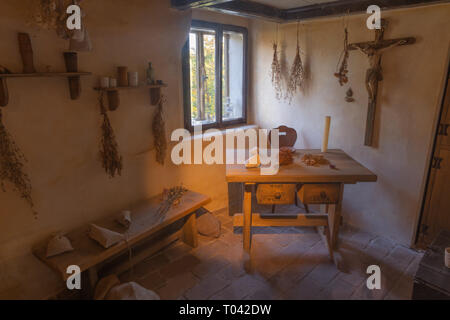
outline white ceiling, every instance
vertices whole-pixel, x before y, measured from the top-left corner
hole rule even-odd
[[[272,6],[281,9],[288,9],[317,4],[323,3],[334,2],[338,0],[252,0],[252,1]]]

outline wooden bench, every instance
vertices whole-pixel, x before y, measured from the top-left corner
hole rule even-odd
[[[74,251],[46,259],[46,243],[41,243],[33,249],[33,253],[42,261],[54,270],[59,273],[64,281],[71,275],[67,273],[67,267],[71,265],[78,265],[82,271],[83,279],[87,278],[88,290],[91,294],[98,279],[97,271],[104,263],[109,262],[129,251],[132,246],[142,246],[146,248],[132,257],[130,262],[127,255],[126,263],[109,269],[109,273],[119,274],[138,262],[155,253],[164,247],[181,237],[184,242],[193,247],[197,246],[196,212],[210,201],[210,197],[189,190],[181,199],[180,203],[169,210],[159,222],[157,218],[157,213],[161,200],[161,196],[154,197],[137,204],[131,208],[132,224],[128,230],[115,221],[117,214],[105,218],[95,222],[97,225],[126,235],[127,241],[122,241],[107,249],[103,248],[100,244],[88,237],[87,233],[89,224],[71,232],[66,235],[71,241]],[[178,232],[153,241],[151,237],[180,222],[182,227]]]

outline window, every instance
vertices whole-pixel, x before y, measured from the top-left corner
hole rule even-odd
[[[191,130],[196,126],[201,124],[204,128],[221,127],[246,122],[247,88],[247,69],[246,64],[247,56],[247,29],[240,27],[193,20],[187,43],[183,50],[183,74],[185,117],[185,127]]]

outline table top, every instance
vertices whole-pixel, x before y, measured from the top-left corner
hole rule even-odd
[[[295,154],[293,163],[285,166],[280,166],[278,173],[274,175],[261,175],[260,168],[252,168],[248,169],[242,164],[227,165],[226,170],[226,176],[227,182],[268,183],[302,183],[340,183],[353,184],[359,182],[373,182],[377,181],[377,176],[368,169],[353,159],[340,149],[331,149],[324,153],[317,149],[298,149]],[[301,162],[301,158],[305,153],[312,154],[322,154],[329,162],[335,166],[334,170],[328,165],[312,166],[308,166]]]

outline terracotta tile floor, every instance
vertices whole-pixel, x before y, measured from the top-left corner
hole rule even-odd
[[[222,221],[222,235],[217,239],[200,236],[198,248],[193,249],[179,241],[166,249],[135,266],[132,273],[128,272],[121,276],[121,281],[135,281],[159,294],[162,299],[277,299],[410,299],[411,295],[414,275],[422,254],[397,244],[389,240],[347,227],[341,228],[339,249],[345,262],[345,272],[340,272],[330,260],[326,248],[319,235],[313,228],[255,228],[252,245],[253,273],[249,274],[244,271],[242,256],[242,234],[238,227],[233,230],[230,217],[223,212],[215,215]],[[381,290],[369,290],[366,286],[366,267],[373,264],[379,265],[381,269]]]

